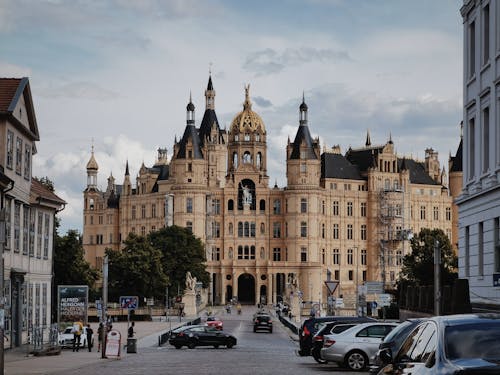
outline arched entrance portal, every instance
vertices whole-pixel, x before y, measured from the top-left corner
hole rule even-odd
[[[251,275],[246,273],[239,276],[238,281],[238,301],[241,303],[251,304],[255,304],[255,278]]]

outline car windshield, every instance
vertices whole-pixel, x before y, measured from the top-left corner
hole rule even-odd
[[[396,327],[384,338],[383,342],[388,343],[394,341],[395,345],[395,348],[399,348],[408,335],[409,332],[417,325],[419,321],[404,321]]]
[[[214,317],[209,317],[208,316],[207,321],[215,321],[218,320]]]
[[[474,358],[493,359],[500,360],[500,345],[497,343],[500,336],[500,321],[496,322],[486,323],[483,322],[451,326],[446,327],[445,334],[445,346],[446,356],[450,359],[467,359]]]
[[[72,329],[73,328],[69,327],[65,329],[63,333],[66,334],[71,334]]]

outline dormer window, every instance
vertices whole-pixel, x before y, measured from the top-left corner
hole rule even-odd
[[[250,141],[250,136],[247,132],[244,136],[244,141]]]
[[[192,150],[189,150],[188,153],[188,158],[190,158],[191,160],[192,156]]]
[[[239,140],[239,136],[237,135],[235,135],[234,138],[235,141],[238,141]]]
[[[255,136],[255,141],[259,142],[260,140],[260,136],[261,135],[257,134]]]

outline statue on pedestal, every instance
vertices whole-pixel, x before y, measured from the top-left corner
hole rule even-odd
[[[197,280],[196,277],[192,277],[192,276],[189,270],[186,274],[186,289],[185,289],[187,293],[194,293]]]

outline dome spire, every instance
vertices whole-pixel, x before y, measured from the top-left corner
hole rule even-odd
[[[299,121],[300,126],[307,126],[307,117],[308,107],[306,103],[305,102],[305,95],[303,90],[303,95],[302,102],[299,107],[300,116]]]
[[[243,107],[244,105],[244,110],[250,109],[251,110],[252,105],[250,99],[249,91],[250,87],[250,84],[246,85],[245,86],[245,101]]]
[[[210,109],[214,110],[215,109],[214,104],[215,94],[216,96],[215,89],[214,91],[211,75],[211,67],[212,63],[210,63],[209,72],[209,78],[207,86],[207,88],[205,91],[206,105],[206,109]]]

